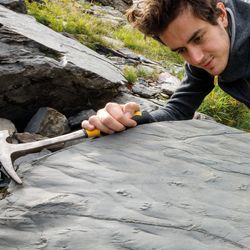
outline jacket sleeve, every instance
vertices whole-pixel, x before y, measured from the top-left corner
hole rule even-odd
[[[188,64],[185,65],[186,74],[184,79],[179,88],[175,92],[165,107],[150,113],[151,119],[153,121],[162,121],[181,120],[185,120],[192,119],[196,110],[200,105],[206,96],[206,95],[210,93],[214,87],[214,77],[204,70],[194,67]]]

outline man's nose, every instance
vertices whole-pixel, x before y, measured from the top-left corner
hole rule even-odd
[[[199,46],[195,46],[188,48],[188,62],[193,65],[199,65],[201,64],[204,57],[204,54],[202,50]]]

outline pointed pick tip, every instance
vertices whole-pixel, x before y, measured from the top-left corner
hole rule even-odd
[[[22,184],[22,181],[19,177],[14,170],[15,169],[12,169],[4,168],[8,176],[14,181],[18,184]]]
[[[16,182],[18,184],[22,184],[22,181],[16,173],[15,172],[10,174],[9,172],[8,174],[12,180]]]
[[[16,179],[12,178],[16,183],[21,185],[22,183],[21,179],[18,177],[19,178],[14,178]]]

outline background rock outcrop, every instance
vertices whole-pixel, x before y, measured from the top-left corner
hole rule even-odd
[[[133,0],[97,0],[94,2],[98,2],[105,6],[111,6],[118,10],[122,12],[124,12],[133,4]]]
[[[2,5],[14,11],[21,13],[27,13],[27,10],[25,5],[24,0],[0,0],[0,5]]]
[[[126,81],[117,68],[104,56],[100,55],[76,41],[66,37],[36,22],[35,19],[29,16],[16,13],[0,5],[0,111],[0,116],[11,120],[19,128],[23,128],[25,124],[40,107],[47,106],[58,110],[66,115],[66,116],[90,107],[95,108],[101,107],[117,95],[119,89]]]

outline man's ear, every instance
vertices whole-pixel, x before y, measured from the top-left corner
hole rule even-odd
[[[219,16],[218,17],[218,22],[222,24],[223,24],[224,28],[227,28],[228,26],[228,15],[226,9],[226,8],[223,2],[218,2],[216,6],[217,8],[220,12]]]

